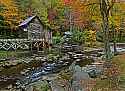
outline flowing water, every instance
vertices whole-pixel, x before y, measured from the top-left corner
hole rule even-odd
[[[43,62],[42,58],[43,59],[41,56],[39,60],[33,60],[28,63],[23,63],[15,65],[17,66],[8,67],[4,68],[0,73],[0,88],[2,88],[6,87],[10,84],[11,84],[15,85],[19,87],[23,87],[38,80],[42,78],[43,75],[51,74],[60,72],[62,70],[70,66],[75,59],[77,61],[76,64],[82,66],[86,66],[84,65],[91,64],[94,60],[92,58],[88,58],[88,57],[84,55],[86,54],[78,53],[80,54],[76,53],[75,54],[71,53],[74,55],[71,56],[70,54],[68,57],[64,58],[59,58],[58,60],[54,61],[48,61],[44,60]]]
[[[62,55],[57,58],[50,61],[50,60],[46,55],[42,54],[28,55],[28,57],[24,58],[20,58],[20,60],[24,60],[25,61],[17,64],[18,65],[10,66],[4,66],[0,71],[0,88],[2,89],[6,87],[11,84],[14,86],[18,87],[16,88],[21,88],[26,86],[40,79],[42,79],[42,76],[46,75],[60,72],[60,71],[65,69],[69,67],[72,63],[72,62],[76,61],[76,64],[81,66],[81,67],[91,63],[94,62],[93,56],[94,57],[98,57],[98,53],[100,57],[101,56],[98,52],[101,50],[97,51],[85,52],[81,51],[81,50],[78,45],[72,45],[67,43],[66,45],[62,47],[61,51],[63,52],[63,55]],[[9,58],[8,61],[11,61]]]

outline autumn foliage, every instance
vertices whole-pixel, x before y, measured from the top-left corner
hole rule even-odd
[[[88,12],[86,8],[87,8],[85,5],[84,6],[80,0],[64,0],[65,7],[68,7],[70,9],[69,13],[71,13],[67,15],[69,15],[70,18],[71,16],[71,20],[67,19],[68,24],[70,21],[70,24],[74,25],[72,26],[76,26],[82,28],[83,28],[88,24],[89,18]],[[67,23],[66,24],[67,26]]]
[[[72,0],[64,0],[64,4],[67,5],[72,3]]]
[[[11,0],[0,0],[0,4],[2,7],[2,12],[0,12],[0,15],[4,17],[5,22],[9,25],[11,29],[14,29],[16,25],[17,26],[20,22],[21,20],[21,16],[18,8],[15,3],[15,1]]]

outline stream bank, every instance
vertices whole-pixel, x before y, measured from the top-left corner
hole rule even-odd
[[[18,89],[19,88],[24,88],[28,86],[28,85],[40,80],[41,79],[45,79],[46,76],[50,74],[57,73],[58,73],[62,70],[66,69],[71,65],[74,60],[76,61],[76,65],[78,65],[82,67],[95,61],[94,60],[94,59],[99,57],[102,54],[99,54],[99,51],[93,52],[94,51],[85,52],[81,51],[77,51],[73,52],[69,51],[70,52],[66,52],[63,56],[60,56],[56,55],[54,60],[50,59],[50,57],[38,55],[34,54],[36,55],[31,57],[20,59],[19,58],[17,62],[19,62],[17,65],[1,66],[2,67],[3,67],[0,73],[1,74],[1,78],[0,85],[1,89],[6,88],[8,89],[8,86],[13,88],[13,87],[13,86],[17,85],[19,86],[15,87],[14,88]],[[21,63],[19,61],[19,60],[26,60]],[[16,60],[18,59],[14,59],[12,61]],[[7,60],[6,62],[8,62]]]
[[[28,91],[27,88],[27,87],[31,86],[32,88],[31,84],[36,83],[42,80],[47,81],[47,83],[52,82],[55,78],[51,75],[55,74],[54,77],[57,77],[59,73],[66,70],[74,70],[74,69],[75,66],[72,65],[76,65],[79,66],[75,68],[82,69],[87,65],[89,65],[100,59],[100,58],[103,54],[103,50],[102,49],[96,50],[83,51],[82,48],[82,46],[76,43],[70,42],[69,39],[65,41],[64,42],[64,43],[59,46],[53,48],[51,49],[55,51],[55,53],[51,52],[48,53],[44,51],[44,52],[31,55],[27,57],[23,58],[9,60],[5,60],[7,61],[1,63],[1,69],[0,73],[1,77],[0,82],[0,87],[2,90],[5,89],[15,89],[11,91],[21,91],[23,90]],[[94,75],[92,74],[89,75],[88,73],[91,73],[91,70],[95,74],[96,69],[94,70],[93,70],[89,69],[89,70],[82,74],[81,75],[80,77],[87,73],[88,75],[89,76]],[[15,64],[11,64],[12,61],[16,63]],[[86,67],[88,70],[88,68],[92,68],[93,69],[93,67]],[[53,87],[51,83],[51,88]],[[67,71],[69,72],[71,71]],[[77,77],[79,77],[78,75]],[[53,91],[55,91],[54,89]],[[74,63],[75,61],[75,64]],[[51,77],[52,76],[52,79]]]

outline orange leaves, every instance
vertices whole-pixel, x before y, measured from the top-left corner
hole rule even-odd
[[[86,6],[84,5],[83,4],[80,0],[65,0],[63,1],[67,4],[64,5],[68,5],[66,6],[70,8],[70,15],[72,18],[72,20],[70,22],[74,23],[72,24],[79,27],[82,27],[86,25],[87,24],[83,24],[87,21],[88,21],[88,17],[87,13],[88,13],[86,9]]]
[[[72,2],[72,0],[64,0],[64,4],[67,5],[71,4]]]
[[[57,11],[53,9],[49,9],[48,12],[48,18],[50,22],[54,20],[57,15]]]
[[[16,26],[21,20],[21,18],[19,14],[19,11],[15,3],[15,1],[11,0],[0,0],[0,4],[5,7],[1,7],[3,8],[3,10],[0,14],[0,15],[4,17],[5,21],[6,22],[11,26],[9,27],[13,27]]]
[[[113,63],[107,63],[112,65],[111,66],[110,68],[105,68],[104,71],[104,75],[110,78],[118,76],[120,72],[120,69],[118,65]]]
[[[69,7],[75,10],[79,11],[83,11],[84,10],[84,6],[81,2],[80,0],[66,0],[66,3],[68,4],[65,4],[69,6]],[[65,1],[65,0],[64,0],[64,1]]]

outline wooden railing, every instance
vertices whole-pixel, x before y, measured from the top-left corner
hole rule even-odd
[[[33,41],[44,41],[44,39],[0,39],[0,43],[2,40],[3,42],[6,41],[16,41],[14,42],[19,41],[26,41],[24,42]]]
[[[42,41],[46,41],[43,39],[0,39],[0,50],[7,50],[5,51],[11,50],[24,49],[28,49],[31,47],[29,45],[34,42],[36,43]]]

